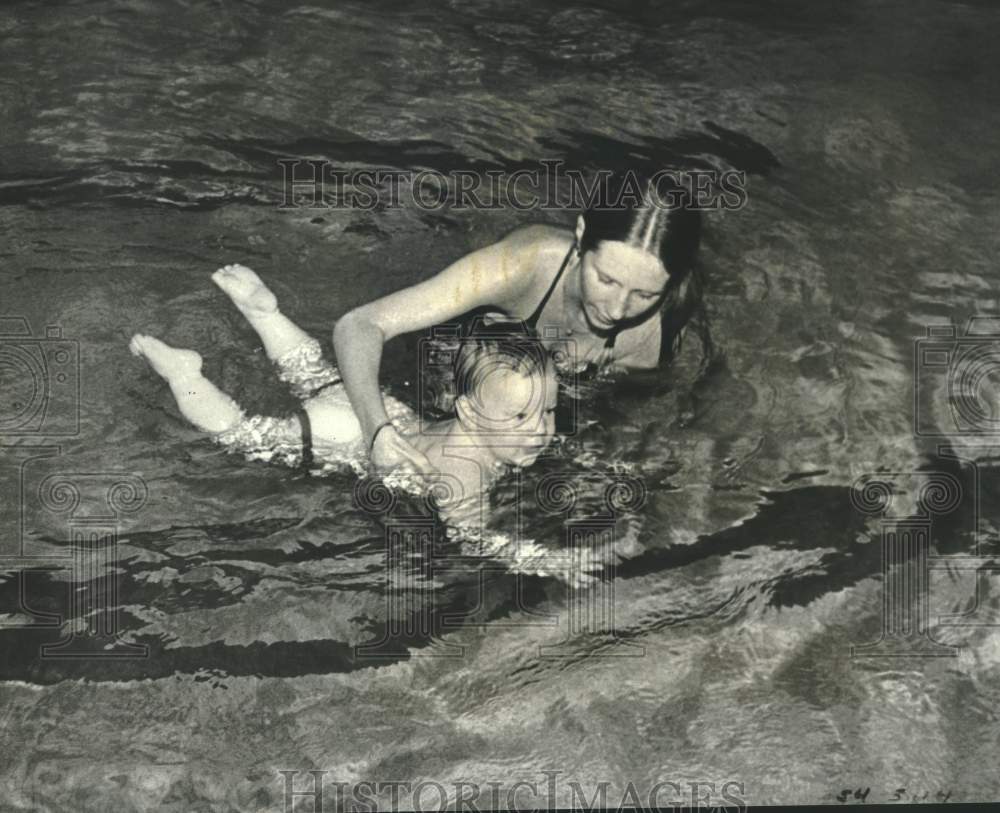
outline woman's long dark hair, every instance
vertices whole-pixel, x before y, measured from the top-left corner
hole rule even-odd
[[[669,174],[640,175],[630,170],[606,176],[583,214],[584,230],[579,246],[581,253],[595,249],[601,241],[612,240],[636,246],[659,258],[670,276],[660,302],[662,331],[659,361],[661,365],[669,363],[680,349],[685,328],[691,324],[702,343],[702,368],[708,365],[712,355],[712,344],[703,302],[705,283],[703,270],[697,259],[702,230],[702,214],[694,206],[688,191]]]

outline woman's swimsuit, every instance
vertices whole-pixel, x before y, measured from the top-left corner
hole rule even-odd
[[[557,367],[561,373],[567,373],[579,376],[592,377],[607,369],[613,360],[613,350],[617,336],[617,331],[612,331],[606,339],[600,356],[597,361],[587,361],[573,365],[559,365],[557,356]],[[576,243],[569,250],[546,292],[532,313],[524,323],[530,328],[536,331],[538,322],[544,309],[560,281],[576,248]]]
[[[478,308],[463,316],[457,324],[442,325],[436,328],[430,341],[436,350],[432,353],[421,351],[417,362],[421,367],[422,392],[417,396],[422,403],[441,416],[452,413],[455,394],[453,375],[450,364],[426,364],[429,357],[445,359],[451,358],[461,344],[461,337],[474,332],[477,321],[487,325],[498,322],[517,322],[538,333],[548,346],[556,367],[562,391],[578,399],[588,387],[586,382],[593,381],[602,373],[610,369],[617,332],[612,332],[607,338],[597,359],[579,362],[572,335],[554,325],[539,325],[543,311],[563,278],[576,247],[571,247],[540,301],[527,319],[521,320],[506,313],[488,308]]]

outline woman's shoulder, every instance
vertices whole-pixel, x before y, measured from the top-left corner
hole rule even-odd
[[[566,228],[544,224],[531,224],[516,228],[501,238],[498,244],[506,250],[514,253],[519,260],[518,265],[525,271],[536,269],[540,266],[548,268],[555,262],[557,266],[572,244],[574,238],[572,231]]]
[[[462,305],[464,311],[476,306],[491,305],[510,315],[532,312],[572,243],[572,233],[565,229],[543,225],[527,225],[515,229],[496,241],[465,256],[438,275],[436,285],[445,287],[444,294]]]
[[[565,252],[573,240],[573,232],[567,228],[544,224],[528,224],[514,229],[501,238],[500,242],[519,249],[533,251],[560,250]]]

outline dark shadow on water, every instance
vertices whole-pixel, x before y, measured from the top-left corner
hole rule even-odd
[[[146,658],[40,658],[40,646],[58,642],[62,634],[57,628],[29,627],[0,629],[0,644],[6,654],[0,666],[0,679],[45,683],[77,678],[95,681],[119,681],[187,674],[287,676],[343,672],[397,662],[426,647],[449,644],[449,634],[464,626],[479,627],[500,619],[557,608],[565,601],[567,585],[557,578],[512,574],[501,562],[449,551],[447,571],[435,572],[431,584],[427,548],[409,549],[401,560],[406,584],[390,593],[384,568],[370,563],[384,560],[384,539],[374,527],[350,544],[302,542],[290,550],[263,548],[255,542],[289,530],[296,520],[280,519],[133,535],[121,542],[158,553],[159,561],[120,561],[118,625],[130,642],[150,647]],[[764,493],[765,501],[751,519],[686,545],[657,548],[651,539],[644,553],[605,567],[598,577],[624,583],[695,567],[702,582],[717,562],[750,558],[752,549],[824,552],[800,572],[777,573],[768,583],[768,607],[803,607],[823,596],[881,576],[883,555],[880,534],[853,505],[848,486],[806,486],[788,491]],[[194,612],[239,604],[264,578],[253,563],[277,567],[307,562],[339,563],[356,557],[365,567],[331,577],[330,591],[357,595],[379,611],[363,610],[350,620],[351,641],[327,639],[234,645],[220,641],[185,647],[159,637],[128,635],[146,625],[126,607],[143,607],[165,612]],[[969,553],[973,493],[970,470],[949,459],[935,459],[924,470],[949,473],[963,483],[963,499],[957,509],[935,521],[932,534],[934,553]],[[74,592],[99,590],[99,582],[70,583],[48,570],[24,571],[30,613],[62,617]],[[682,612],[616,631],[621,640],[639,639],[655,629],[706,618],[739,598],[707,590],[702,601],[680,608]],[[992,497],[1000,491],[1000,471],[988,466],[979,468],[979,495],[988,519],[995,520]],[[214,568],[230,586],[223,590],[214,578],[179,579],[167,589],[156,581],[154,572],[166,567],[185,575],[198,568]],[[0,612],[24,616],[17,578],[0,582]],[[163,552],[172,544],[190,537],[193,532],[219,546],[181,557]],[[979,556],[997,555],[997,539],[980,541]],[[594,638],[580,643],[580,658],[605,644]],[[376,655],[357,653],[355,645],[380,641]],[[549,518],[553,539],[560,520]],[[101,647],[108,641],[90,638],[90,645]],[[226,542],[241,542],[236,551]],[[437,537],[434,545],[451,544]]]

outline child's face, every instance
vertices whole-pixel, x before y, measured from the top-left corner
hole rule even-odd
[[[471,411],[475,416],[477,434],[499,460],[512,465],[527,466],[534,462],[549,443],[554,435],[558,385],[552,361],[547,359],[544,371],[523,372],[499,365],[484,376],[471,396]]]

